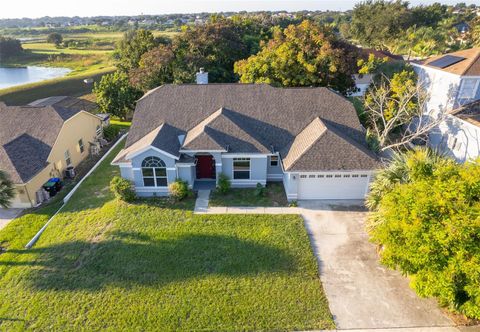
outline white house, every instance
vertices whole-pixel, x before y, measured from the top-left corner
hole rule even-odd
[[[471,49],[429,58],[421,62],[412,64],[419,77],[419,82],[426,90],[428,94],[428,99],[426,112],[431,113],[436,111],[448,113],[447,118],[439,127],[431,132],[429,136],[430,145],[454,157],[460,162],[480,156],[478,128],[469,112],[470,104],[480,99],[480,47]],[[472,109],[478,109],[475,105]]]

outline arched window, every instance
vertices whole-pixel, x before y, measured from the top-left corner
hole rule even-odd
[[[142,171],[144,186],[151,187],[167,187],[167,182],[166,165],[161,159],[157,157],[152,156],[144,159],[142,163]]]

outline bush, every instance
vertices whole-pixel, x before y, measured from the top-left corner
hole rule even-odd
[[[218,191],[223,194],[225,194],[230,190],[231,186],[231,184],[230,180],[225,174],[221,173],[219,176],[218,185]]]
[[[255,193],[254,191],[255,196],[260,197],[262,197],[266,195],[266,189],[261,183],[257,183],[256,186]]]
[[[110,125],[103,128],[103,135],[106,140],[111,141],[115,139],[119,134],[120,130],[118,127],[111,125]]]
[[[185,181],[178,179],[177,180],[169,185],[169,187],[170,193],[173,198],[177,200],[181,200],[188,196],[190,192],[188,188],[188,183]]]
[[[110,189],[112,193],[114,193],[115,197],[126,202],[131,202],[135,200],[136,196],[133,186],[133,184],[129,181],[121,177],[117,176],[116,176],[111,180],[110,185]]]
[[[382,196],[369,218],[369,231],[372,241],[382,247],[381,256],[382,262],[392,268],[397,268],[410,277],[412,286],[420,296],[437,298],[442,305],[473,318],[480,319],[480,218],[478,212],[480,208],[480,163],[471,162],[461,165],[440,160],[431,165],[414,153],[412,158],[407,159],[408,173],[407,180],[383,188]]]

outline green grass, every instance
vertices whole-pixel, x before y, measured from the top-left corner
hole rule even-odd
[[[265,190],[265,194],[262,196],[256,195],[256,188],[237,188],[231,189],[227,194],[223,194],[217,191],[213,191],[211,194],[209,204],[211,206],[260,206],[264,207],[281,206],[287,206],[288,203],[282,182],[268,182]]]
[[[9,250],[0,256],[0,330],[149,330],[168,331],[215,330],[228,331],[251,330],[295,330],[333,328],[334,324],[319,280],[317,267],[302,220],[298,216],[238,215],[192,215],[193,199],[178,203],[172,203],[166,199],[148,200],[132,204],[121,203],[113,199],[108,187],[109,180],[119,173],[117,168],[109,165],[120,145],[83,184],[64,209],[52,222],[33,249],[25,250],[23,246],[54,210],[52,206],[24,216],[10,223],[0,234],[0,243]]]

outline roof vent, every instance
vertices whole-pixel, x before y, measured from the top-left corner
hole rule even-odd
[[[200,68],[199,72],[197,73],[196,74],[196,83],[199,84],[208,84],[208,72],[206,72],[205,73],[204,68]]]

